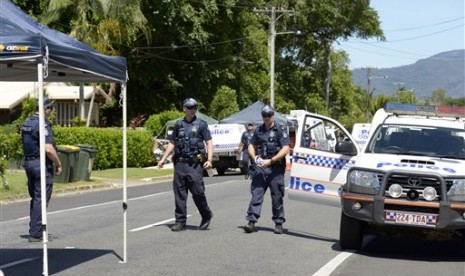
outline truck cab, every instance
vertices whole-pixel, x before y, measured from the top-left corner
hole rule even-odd
[[[367,142],[360,146],[357,142],[341,124],[328,117],[310,113],[304,114],[299,120],[299,127],[292,162],[288,192],[289,198],[341,208],[340,244],[343,249],[361,249],[364,236],[368,233],[386,233],[390,234],[411,233],[428,235],[432,232],[439,232],[453,236],[465,230],[465,108],[430,106],[420,106],[409,104],[388,103],[385,108],[378,110],[372,120]],[[317,129],[324,127],[334,129],[337,137],[334,148],[329,146],[329,137]],[[307,142],[309,134],[314,141],[309,147]]]

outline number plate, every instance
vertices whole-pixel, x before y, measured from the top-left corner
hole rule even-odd
[[[435,226],[439,215],[434,214],[420,213],[406,212],[390,210],[385,210],[385,219],[387,223],[391,223],[407,225],[430,226]]]

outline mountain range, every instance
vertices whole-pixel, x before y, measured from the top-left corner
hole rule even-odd
[[[419,60],[413,64],[389,68],[369,68],[360,68],[352,70],[352,77],[355,84],[360,86],[366,90],[368,86],[368,75],[370,75],[370,88],[374,91],[374,95],[383,94],[393,95],[400,87],[414,92],[417,99],[423,99],[431,96],[432,91],[442,89],[446,91],[446,96],[454,98],[465,97],[465,49],[444,52],[434,55],[428,58]]]

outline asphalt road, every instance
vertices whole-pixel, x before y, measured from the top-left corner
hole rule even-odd
[[[207,198],[214,215],[209,231],[201,231],[196,229],[201,219],[190,196],[188,203],[189,216],[187,230],[179,233],[170,232],[169,228],[174,222],[174,199],[171,190],[171,181],[128,188],[128,240],[127,263],[120,263],[123,257],[123,233],[122,190],[118,189],[54,196],[48,210],[48,228],[55,238],[48,243],[49,275],[197,275],[201,276],[216,275],[357,275],[361,276],[384,275],[465,275],[465,246],[461,243],[424,241],[415,238],[367,237],[362,252],[341,252],[338,242],[340,209],[287,200],[285,200],[286,219],[284,235],[273,234],[274,225],[271,219],[271,206],[269,192],[267,192],[257,233],[245,234],[241,228],[246,223],[245,216],[249,201],[250,182],[239,175],[227,175],[222,177],[205,178]],[[0,206],[0,269],[6,275],[42,275],[42,244],[31,244],[27,242],[28,217],[28,202],[19,202]]]

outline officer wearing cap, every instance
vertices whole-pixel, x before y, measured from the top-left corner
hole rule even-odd
[[[29,193],[31,198],[30,207],[29,242],[38,242],[42,241],[41,202],[41,183],[39,129],[39,106],[37,102],[36,109],[36,113],[32,116],[27,118],[23,124],[21,131],[24,156],[24,166],[26,174]],[[56,151],[53,132],[47,119],[53,110],[54,106],[54,102],[45,97],[44,101],[45,127],[45,143],[46,165],[46,199],[48,204],[52,193],[54,177],[54,172],[58,175],[62,172],[62,167]]]
[[[246,233],[251,233],[256,231],[255,224],[260,217],[261,209],[265,192],[270,187],[272,206],[272,219],[275,223],[274,234],[283,234],[283,227],[282,225],[285,221],[283,204],[284,190],[285,156],[289,153],[290,143],[288,135],[274,119],[274,111],[269,105],[265,105],[261,111],[263,122],[255,131],[248,148],[250,160],[254,162],[254,172],[252,177],[251,190],[252,198],[249,205],[246,218],[248,222],[243,228]]]
[[[246,174],[248,174],[249,164],[249,160],[248,147],[249,145],[255,129],[253,122],[248,122],[247,125],[247,130],[243,132],[238,149],[235,151],[238,153],[242,151],[242,167],[241,171]]]
[[[207,123],[203,120],[196,117],[197,103],[195,99],[189,98],[183,101],[184,118],[177,121],[174,126],[169,143],[162,158],[158,163],[158,167],[162,168],[167,157],[174,151],[173,157],[174,169],[173,189],[175,197],[175,223],[171,228],[172,231],[180,231],[185,230],[187,214],[186,202],[189,190],[202,218],[199,228],[201,230],[207,230],[213,215],[207,203],[203,178],[203,170],[211,168],[213,151],[212,137]]]

